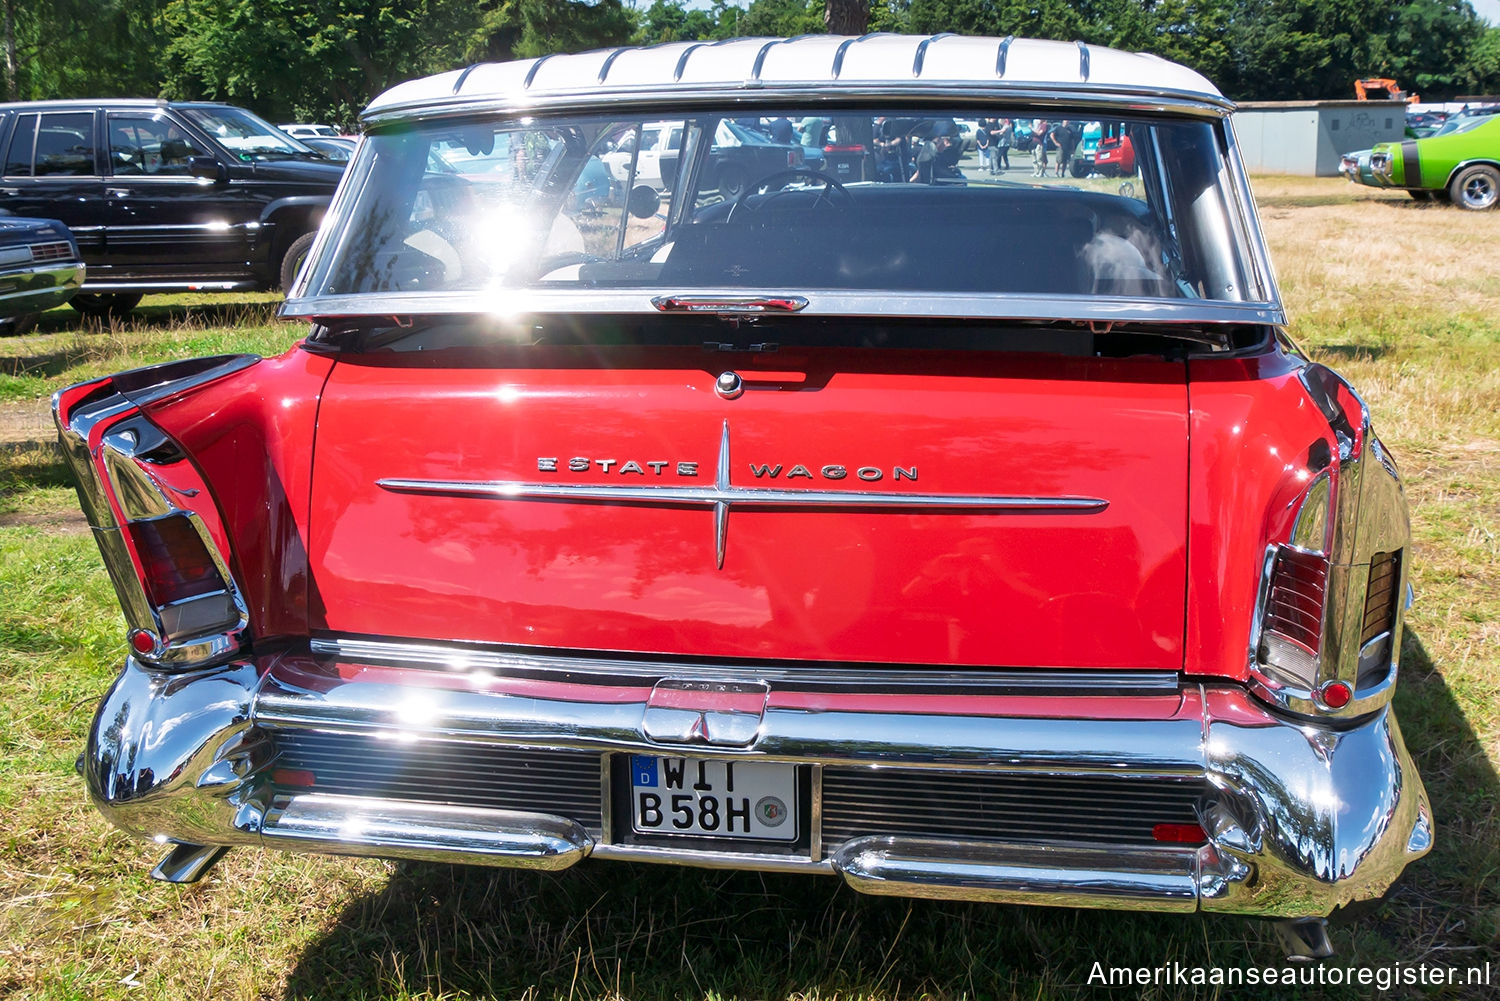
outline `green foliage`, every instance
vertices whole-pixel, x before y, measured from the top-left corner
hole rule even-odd
[[[147,40],[158,37],[159,14],[164,0],[5,0],[3,6],[12,19],[15,42],[16,81],[12,98],[22,100],[77,97],[156,97],[160,90],[161,49]]]
[[[82,96],[158,96],[219,99],[241,104],[275,120],[310,119],[351,124],[367,101],[398,81],[474,63],[601,47],[755,35],[786,36],[825,31],[825,0],[751,0],[746,7],[723,0],[701,9],[684,0],[658,0],[628,9],[621,0],[0,0],[15,26],[15,94],[22,99]],[[1404,0],[1387,6],[1363,0],[865,0],[871,31],[1010,35],[1083,41],[1162,55],[1201,71],[1236,100],[1348,98],[1355,77],[1392,76],[1429,99],[1500,90],[1500,29],[1484,27],[1467,0]]]
[[[167,0],[163,20],[169,37],[167,91],[174,97],[208,97],[249,104],[273,119],[315,117],[350,122],[370,99],[397,82],[480,60],[533,56],[555,51],[574,51],[625,41],[634,26],[619,0],[407,0],[403,3],[339,0]]]
[[[688,10],[683,0],[656,0],[649,8],[638,14],[639,26],[632,40],[637,44],[653,44],[713,37],[719,23],[717,12],[700,9]]]
[[[1422,94],[1437,90],[1451,94],[1463,87],[1469,74],[1467,64],[1481,33],[1478,18],[1467,0],[1421,0],[1393,8],[1382,30],[1372,37],[1370,69],[1381,71],[1376,75],[1394,77],[1406,88]]]
[[[1074,5],[1064,0],[912,0],[909,13],[910,30],[919,33],[933,33],[943,31],[960,31],[967,34],[975,34],[1069,40],[1082,37],[1083,21]]]
[[[1488,27],[1478,38],[1472,48],[1464,82],[1467,93],[1488,94],[1500,93],[1500,27]]]

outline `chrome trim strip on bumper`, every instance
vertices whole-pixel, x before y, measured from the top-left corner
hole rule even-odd
[[[409,742],[451,737],[478,743],[681,755],[695,749],[653,744],[640,732],[649,686],[610,684],[574,675],[564,682],[510,678],[490,672],[438,673],[427,667],[381,667],[286,652],[182,674],[162,674],[130,660],[99,708],[82,768],[92,797],[108,820],[138,836],[196,846],[258,845],[343,854],[451,859],[557,869],[589,856],[712,867],[837,872],[864,893],[1317,918],[1348,902],[1379,896],[1432,842],[1431,809],[1389,706],[1336,728],[1274,716],[1239,685],[1185,685],[1175,701],[1156,695],[1057,699],[1053,715],[1039,716],[1036,697],[900,695],[887,701],[826,690],[811,700],[773,685],[761,731],[748,749],[704,748],[697,753],[723,758],[1043,772],[1195,777],[1215,790],[1199,809],[1206,845],[1129,849],[1075,841],[1041,845],[862,836],[795,855],[762,854],[738,845],[723,851],[636,844],[617,829],[618,842],[594,843],[575,821],[544,814],[313,793],[292,795],[272,784],[278,727],[385,735],[394,750]]]
[[[1081,907],[1186,912],[1197,911],[1202,887],[1202,856],[1217,859],[1213,849],[1171,848],[1146,851],[1025,845],[956,844],[919,838],[868,837],[847,841],[832,858],[832,865],[856,891],[877,895]]]
[[[0,286],[9,289],[0,295],[0,306],[4,307],[6,317],[29,312],[46,310],[66,302],[86,280],[86,265],[76,258],[42,263],[20,268],[6,268]]]
[[[370,854],[433,861],[458,861],[546,870],[566,869],[590,853],[595,843],[578,824],[563,818],[524,812],[315,794],[298,795],[272,805],[260,830],[267,846],[307,852],[343,853],[355,841]]]

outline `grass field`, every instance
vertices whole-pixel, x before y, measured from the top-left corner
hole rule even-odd
[[[867,898],[833,880],[589,864],[555,876],[440,865],[302,857],[237,849],[200,884],[178,888],[146,878],[159,852],[112,829],[88,806],[73,767],[95,704],[123,655],[123,625],[97,553],[53,447],[45,399],[57,387],[93,375],[168,358],[225,351],[279,352],[301,335],[301,327],[272,319],[273,296],[152,299],[127,326],[81,327],[67,308],[49,314],[32,336],[0,341],[0,996],[31,999],[113,998],[526,999],[1089,997],[1092,965],[1143,967],[1175,962],[1233,967],[1281,962],[1270,927],[1234,918],[1198,919]],[[1432,797],[1438,824],[1436,850],[1412,868],[1385,906],[1335,930],[1341,966],[1486,964],[1500,984],[1500,408],[1500,214],[1474,215],[1326,180],[1259,178],[1254,182],[1297,339],[1360,386],[1403,469],[1413,512],[1417,603],[1410,615],[1397,710]],[[1235,989],[1221,997],[1368,996],[1370,989]],[[1155,998],[1215,996],[1200,988],[1162,986],[1107,993]],[[1494,997],[1494,988],[1445,988],[1428,997]]]

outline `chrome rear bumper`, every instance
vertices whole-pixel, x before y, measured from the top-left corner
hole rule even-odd
[[[0,318],[44,311],[67,302],[84,282],[86,267],[81,260],[56,261],[10,270],[0,279]]]
[[[1337,730],[1275,716],[1238,686],[1188,684],[1132,694],[885,693],[767,682],[765,710],[748,747],[707,746],[649,739],[645,720],[653,686],[631,677],[515,676],[488,667],[378,664],[330,654],[289,653],[178,675],[151,672],[130,660],[99,709],[83,766],[92,797],[111,822],[141,837],[185,845],[261,845],[296,851],[433,859],[558,870],[589,856],[726,868],[835,872],[863,893],[1060,905],[1312,917],[1384,892],[1409,861],[1426,853],[1433,837],[1429,804],[1389,707]],[[1151,782],[1198,781],[1207,792],[1197,809],[1206,844],[1122,847],[1073,836],[1053,842],[845,835],[836,843],[822,843],[818,816],[824,768],[877,765],[904,769],[1097,777],[1138,776]],[[301,791],[274,783],[278,733],[358,734],[399,748],[428,741],[462,749],[539,748],[599,752],[603,815],[596,826],[513,803],[497,809]],[[810,768],[813,835],[807,850],[786,853],[634,843],[611,832],[609,761],[618,752],[791,761]]]

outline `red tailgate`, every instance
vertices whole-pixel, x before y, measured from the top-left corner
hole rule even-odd
[[[747,391],[731,400],[714,391],[723,366],[698,349],[610,349],[603,368],[597,350],[528,348],[507,351],[341,355],[326,388],[319,416],[311,516],[313,628],[345,633],[712,657],[1020,667],[1181,668],[1184,615],[1187,433],[1184,369],[1181,363],[1011,354],[818,351],[760,356],[762,375],[743,367]],[[861,505],[856,495],[872,491],[895,496],[877,506]],[[780,504],[770,490],[797,491]]]

